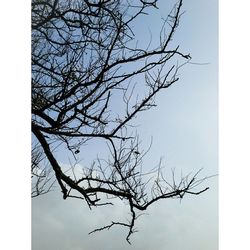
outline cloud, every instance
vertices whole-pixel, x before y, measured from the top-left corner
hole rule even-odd
[[[63,200],[59,193],[55,191],[43,196],[33,199],[32,206],[32,250],[52,250],[56,249],[61,250],[120,250],[130,249],[143,250],[149,250],[153,249],[162,250],[168,249],[169,250],[217,250],[218,235],[217,228],[217,201],[216,196],[217,190],[211,190],[197,197],[186,197],[181,203],[177,200],[167,200],[157,203],[147,211],[146,215],[140,217],[137,221],[136,228],[140,231],[131,236],[132,247],[125,240],[127,233],[127,229],[118,226],[106,231],[99,232],[88,236],[88,233],[95,228],[109,224],[112,219],[115,220],[129,218],[129,212],[122,202],[117,202],[115,206],[102,207],[97,209],[89,210],[85,203],[79,200]]]

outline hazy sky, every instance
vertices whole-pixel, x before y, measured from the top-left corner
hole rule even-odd
[[[144,142],[149,144],[152,135],[154,144],[144,161],[147,169],[156,165],[161,157],[167,169],[176,168],[177,172],[181,170],[185,173],[203,168],[202,176],[215,174],[218,172],[217,165],[218,150],[217,135],[217,117],[218,113],[217,92],[217,63],[218,57],[217,52],[217,0],[185,0],[183,6],[185,13],[182,17],[180,25],[175,37],[175,41],[184,53],[190,53],[194,62],[201,63],[209,63],[202,65],[187,65],[181,69],[179,81],[166,91],[161,93],[156,99],[158,107],[143,113],[135,122],[141,126],[137,129]],[[146,215],[137,220],[136,228],[139,232],[131,236],[131,247],[125,240],[127,230],[119,227],[91,235],[87,233],[95,228],[109,223],[111,219],[125,216],[129,217],[127,208],[121,204],[117,204],[117,207],[98,208],[90,211],[83,202],[74,200],[63,201],[59,190],[32,200],[32,250],[106,250],[117,249],[122,250],[126,249],[145,250],[157,249],[180,250],[218,250],[217,199],[217,179],[213,178],[203,184],[209,186],[210,190],[197,197],[187,196],[181,202],[177,200],[167,200],[157,203],[148,210]],[[173,1],[160,0],[159,2],[158,19],[155,12],[153,16],[138,23],[138,31],[144,41],[149,37],[143,28],[150,27],[153,37],[160,28],[159,17],[167,15]]]

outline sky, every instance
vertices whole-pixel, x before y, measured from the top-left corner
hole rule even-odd
[[[135,122],[140,125],[137,129],[146,145],[153,137],[153,144],[150,151],[144,161],[147,168],[151,168],[159,162],[160,157],[163,157],[163,162],[169,172],[172,168],[185,173],[194,172],[202,168],[201,176],[206,176],[218,174],[218,61],[218,14],[217,1],[188,0],[183,3],[184,14],[175,36],[176,43],[180,45],[181,50],[191,54],[193,62],[199,64],[189,64],[181,69],[179,82],[160,94],[156,99],[157,107],[141,115]],[[87,235],[90,231],[109,222],[113,217],[120,218],[128,215],[127,208],[120,203],[114,208],[102,208],[90,210],[82,202],[74,200],[63,200],[58,190],[32,200],[32,250],[52,249],[65,250],[86,250],[139,249],[198,250],[218,250],[218,198],[217,177],[208,180],[203,184],[210,187],[208,191],[198,196],[185,197],[181,202],[177,200],[168,200],[162,201],[149,208],[145,215],[138,219],[136,227],[139,232],[131,236],[131,247],[125,240],[127,231],[119,227],[91,235]],[[142,31],[148,27],[154,36],[160,28],[159,17],[167,15],[170,5],[175,1],[164,1],[160,0],[158,13],[153,13],[153,17],[138,22],[138,32],[142,40],[147,40],[147,33]]]
[[[249,108],[250,104],[249,93],[249,76],[250,38],[248,30],[249,18],[249,1],[243,0],[233,1],[219,0],[219,59],[220,63],[219,76],[219,198],[219,223],[220,227],[219,250],[250,249],[249,234],[250,211],[249,192],[249,168],[250,162],[249,153],[250,129]],[[1,174],[2,178],[0,183],[1,205],[1,215],[2,235],[0,244],[2,249],[31,249],[30,232],[31,228],[30,185],[30,104],[30,53],[30,2],[14,1],[2,1],[3,12],[0,18],[1,33],[5,35],[5,39],[1,39],[1,77],[2,83],[0,103],[2,119],[0,124],[1,138]],[[84,230],[80,240],[73,239],[80,249],[84,249],[83,245],[87,240]],[[197,1],[187,0],[189,6],[200,4],[209,5],[211,1]],[[51,249],[58,238],[58,233],[53,239],[49,238],[46,249]],[[54,233],[48,228],[43,230],[43,241],[46,241],[45,234]],[[202,14],[212,16],[210,10],[204,8]],[[88,243],[85,249],[96,249]],[[208,35],[207,31],[202,31],[201,37]],[[211,50],[204,49],[203,53],[211,53]],[[77,232],[70,227],[72,233],[76,236]],[[152,224],[156,217],[150,217],[150,221]],[[134,245],[125,249],[137,249]],[[60,202],[54,212],[59,211]],[[141,227],[137,237],[143,233]],[[211,203],[210,199],[206,195],[206,200]],[[47,205],[47,214],[51,214]],[[207,44],[206,40],[202,40],[205,46]],[[196,46],[192,51],[193,56],[195,52]],[[62,244],[68,245],[65,239]],[[66,249],[61,246],[57,249]],[[193,207],[201,205],[196,203]],[[192,240],[189,245],[193,245]]]

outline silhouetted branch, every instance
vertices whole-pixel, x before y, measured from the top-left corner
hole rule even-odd
[[[178,1],[164,22],[160,34],[159,44],[152,49],[143,49],[135,42],[137,38],[133,28],[135,20],[146,14],[153,8],[157,8],[157,1],[107,0],[98,1],[92,0],[50,0],[46,1],[32,0],[32,129],[34,145],[32,149],[32,166],[33,182],[32,197],[48,192],[55,181],[59,185],[64,199],[71,198],[84,200],[90,208],[112,204],[108,199],[117,198],[124,200],[129,208],[131,219],[128,223],[116,222],[95,230],[90,233],[109,229],[115,225],[128,227],[127,241],[130,242],[130,237],[135,231],[134,227],[138,211],[143,211],[156,202],[162,199],[173,198],[182,198],[186,194],[198,195],[209,189],[193,190],[205,179],[198,179],[196,174],[190,179],[188,175],[177,183],[173,175],[173,183],[168,182],[163,176],[161,166],[147,173],[142,172],[143,158],[147,151],[141,149],[138,136],[133,132],[133,120],[143,112],[156,106],[155,97],[161,91],[167,89],[179,80],[177,76],[179,68],[191,59],[189,54],[181,52],[179,46],[172,47],[171,42],[178,25],[181,14],[182,0]],[[82,167],[81,173],[77,173],[75,165],[71,166],[71,173],[65,171],[55,149],[61,150],[67,156],[77,162],[82,153],[89,154],[85,146],[90,142],[96,145],[100,139],[105,142],[107,154],[105,159],[97,157],[92,164]],[[47,169],[41,169],[41,163],[46,163]],[[170,25],[169,31],[165,32],[166,24]],[[48,168],[53,173],[51,178],[48,174]],[[178,60],[182,62],[179,67]],[[137,82],[140,87],[138,92]]]

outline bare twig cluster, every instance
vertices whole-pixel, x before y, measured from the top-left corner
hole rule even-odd
[[[178,26],[181,13],[182,0],[178,1],[169,15],[164,22],[160,35],[159,45],[152,49],[139,47],[133,29],[134,21],[147,13],[150,9],[157,8],[157,1],[127,0],[49,0],[45,1],[32,0],[32,129],[34,145],[32,152],[32,172],[36,180],[33,187],[33,197],[46,192],[51,188],[46,189],[45,185],[49,179],[47,170],[40,169],[41,163],[47,162],[53,171],[55,178],[61,189],[64,199],[69,197],[84,199],[89,207],[107,205],[111,204],[109,197],[117,197],[127,202],[131,213],[131,220],[127,223],[115,222],[94,231],[99,231],[117,225],[129,227],[127,242],[134,231],[134,226],[138,211],[144,211],[152,204],[160,199],[173,198],[182,198],[186,194],[199,194],[207,189],[192,191],[200,181],[195,176],[185,176],[178,184],[165,181],[160,166],[156,172],[156,178],[150,190],[148,186],[149,182],[141,171],[142,161],[145,152],[139,149],[139,143],[138,136],[134,134],[131,128],[134,119],[138,114],[155,106],[155,97],[158,92],[168,88],[178,80],[177,74],[179,67],[176,59],[188,61],[191,55],[180,52],[178,46],[171,49],[171,41]],[[91,166],[84,168],[81,176],[70,176],[63,170],[54,150],[55,145],[63,145],[75,158],[81,151],[83,146],[89,141],[101,140],[106,141],[110,156],[105,159],[96,159]],[[140,88],[145,90],[145,96],[135,94],[136,79],[140,81]],[[115,107],[124,107],[119,113],[114,112]],[[107,199],[103,199],[105,193]]]

